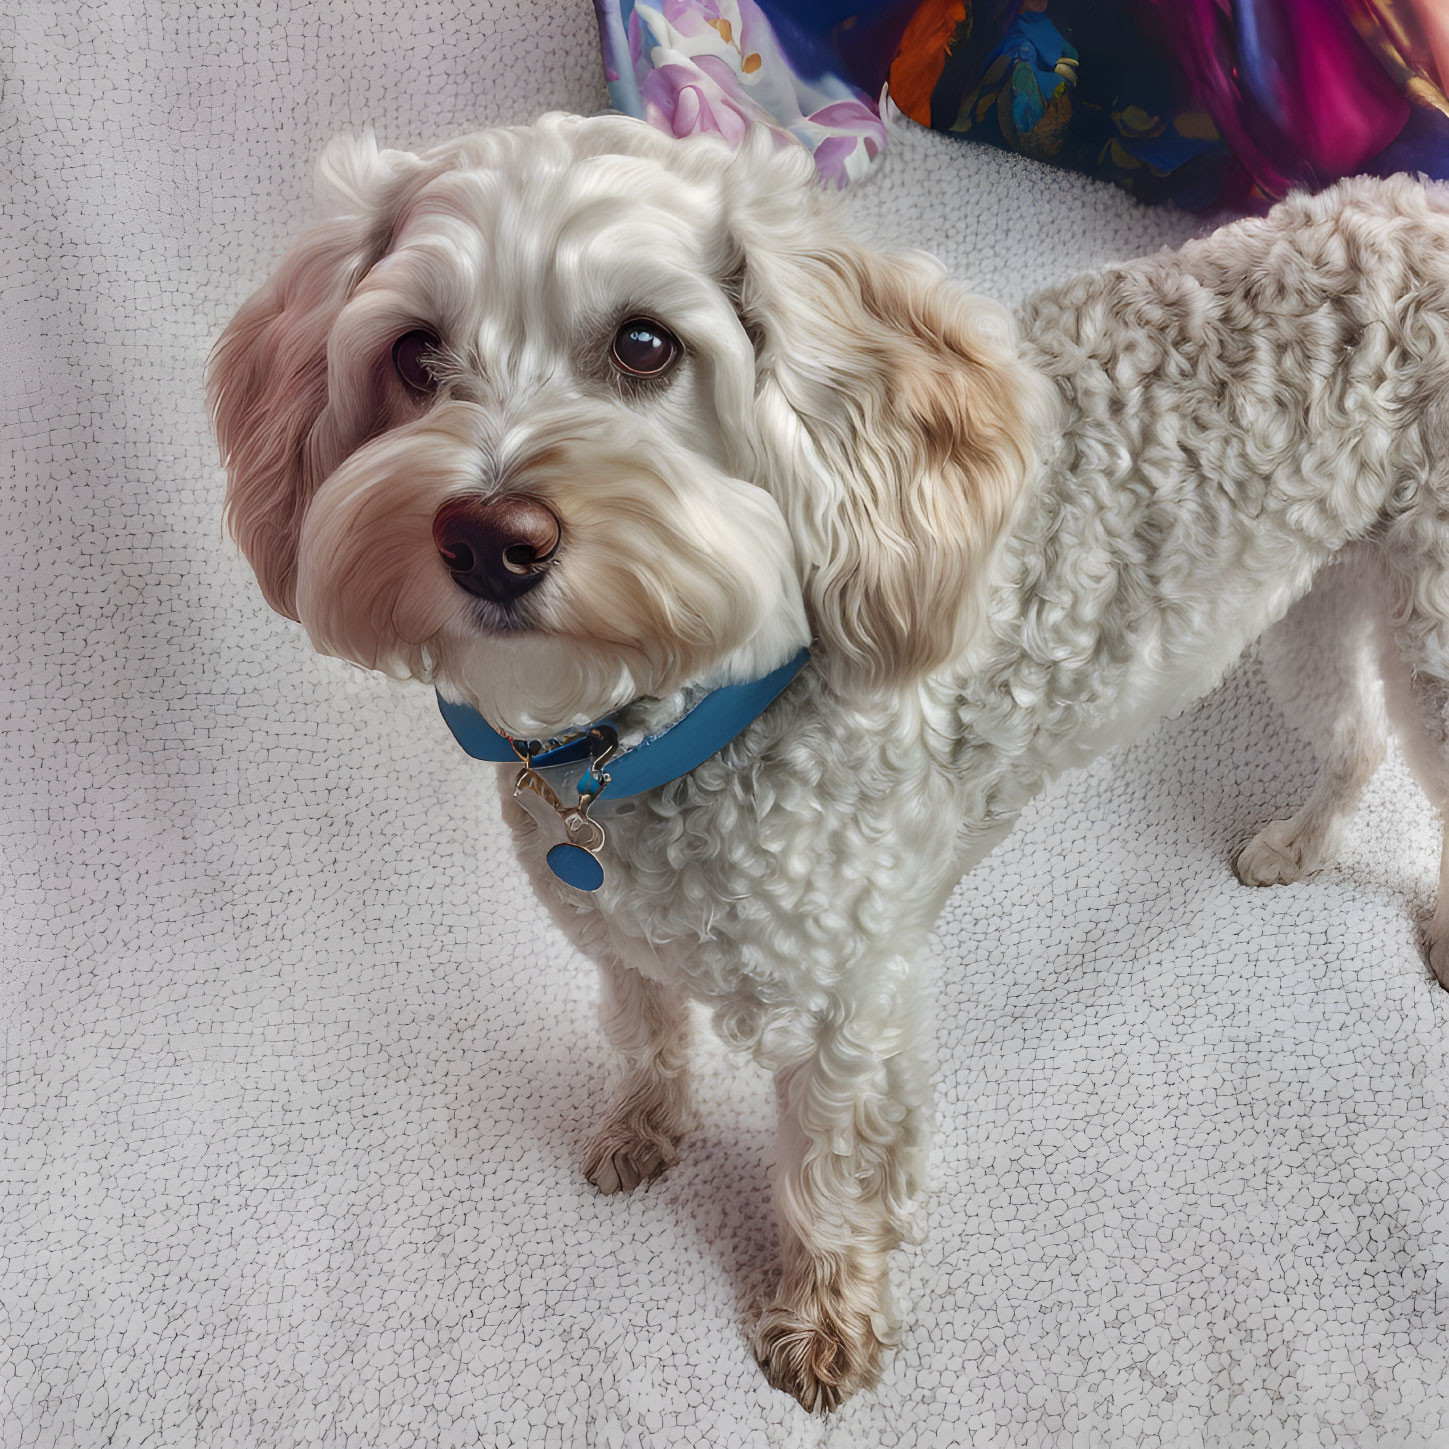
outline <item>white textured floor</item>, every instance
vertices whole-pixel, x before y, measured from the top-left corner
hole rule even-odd
[[[667,1179],[625,1201],[597,1199],[579,1174],[579,1154],[615,1071],[594,1029],[590,973],[543,923],[500,841],[492,780],[451,745],[429,699],[311,655],[299,630],[270,615],[219,528],[221,482],[200,399],[206,349],[306,215],[309,159],[328,135],[367,123],[396,145],[603,99],[589,6],[507,0],[378,5],[89,2],[13,7],[1,115],[0,373],[6,442],[0,608],[3,827],[0,917],[0,1445],[9,1446],[488,1446],[1108,1446],[1449,1444],[1449,996],[1433,985],[1414,945],[1437,854],[1430,814],[1396,763],[1375,783],[1341,867],[1291,891],[1236,886],[1225,861],[1256,824],[1296,803],[1310,763],[1262,697],[1251,664],[1196,713],[1055,788],[953,901],[939,931],[940,1126],[926,1241],[897,1263],[906,1334],[879,1387],[824,1423],[764,1386],[743,1343],[748,1304],[769,1273],[770,1104],[764,1082],[717,1051],[705,1058],[705,1123]],[[856,204],[884,234],[937,249],[984,290],[1014,300],[1039,283],[1188,234],[1191,223],[1028,164],[907,131]]]

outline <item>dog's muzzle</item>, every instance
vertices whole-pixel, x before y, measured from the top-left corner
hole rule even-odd
[[[541,582],[560,545],[562,529],[556,514],[539,500],[523,495],[507,495],[493,498],[457,498],[444,503],[433,519],[433,541],[455,582],[469,594],[503,604],[514,601]]]

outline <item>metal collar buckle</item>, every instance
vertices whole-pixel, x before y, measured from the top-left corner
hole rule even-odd
[[[607,839],[603,826],[588,816],[589,809],[608,784],[611,776],[601,767],[618,752],[618,733],[609,725],[596,725],[588,731],[589,766],[576,782],[577,804],[567,806],[533,763],[545,747],[540,741],[514,742],[514,749],[523,763],[514,785],[515,799],[527,791],[535,795],[559,817],[566,840],[550,847],[545,858],[550,869],[562,882],[589,893],[601,887],[605,873],[597,855]]]

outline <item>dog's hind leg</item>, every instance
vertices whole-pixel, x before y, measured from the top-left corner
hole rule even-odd
[[[1413,554],[1403,551],[1393,558],[1401,583],[1394,604],[1392,638],[1385,644],[1382,663],[1388,709],[1411,770],[1432,804],[1449,820],[1449,576],[1430,551]],[[1449,989],[1449,835],[1442,841],[1436,906],[1426,932],[1428,961],[1439,983]]]
[[[1274,885],[1294,882],[1331,862],[1363,792],[1386,753],[1387,725],[1379,665],[1384,636],[1385,591],[1382,565],[1368,548],[1353,549],[1321,571],[1310,593],[1263,637],[1260,656],[1275,703],[1311,742],[1320,771],[1304,805],[1290,818],[1269,822],[1243,849],[1235,862],[1238,878],[1248,885]]]
[[[1449,656],[1440,661],[1440,672],[1404,667],[1392,672],[1386,666],[1386,681],[1391,715],[1402,742],[1407,760],[1421,788],[1447,821],[1441,848],[1436,905],[1426,932],[1427,961],[1441,985],[1449,989],[1449,807],[1449,716]]]
[[[603,1193],[627,1191],[659,1175],[677,1160],[677,1145],[692,1124],[688,1071],[690,1020],[688,1004],[678,991],[660,984],[605,953],[598,952],[601,987],[600,1016],[607,1038],[627,1060],[629,1069],[586,1153],[585,1176]]]

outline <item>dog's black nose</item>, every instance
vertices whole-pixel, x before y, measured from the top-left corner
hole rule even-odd
[[[541,502],[531,497],[509,495],[490,499],[468,497],[450,500],[439,509],[433,520],[434,544],[457,584],[472,595],[507,604],[538,585],[560,546],[561,526],[555,514]]]

